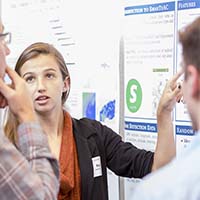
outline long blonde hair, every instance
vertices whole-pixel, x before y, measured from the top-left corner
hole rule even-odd
[[[24,63],[29,60],[37,57],[42,54],[45,55],[50,55],[54,57],[59,66],[63,79],[64,81],[66,77],[68,77],[69,89],[68,91],[64,92],[63,91],[62,100],[63,105],[68,97],[70,89],[70,77],[69,72],[66,65],[63,57],[60,53],[54,46],[47,43],[39,42],[32,44],[25,49],[22,53],[18,59],[15,67],[15,71],[20,75],[20,70]],[[13,144],[17,144],[17,128],[19,124],[19,122],[12,112],[8,109],[7,112],[7,117],[6,115],[4,130],[5,134],[8,138]]]

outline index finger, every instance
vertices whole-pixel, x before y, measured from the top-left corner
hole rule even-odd
[[[184,70],[182,68],[172,77],[171,82],[173,82],[173,83],[177,81],[181,76],[182,74],[183,76]]]
[[[9,67],[6,67],[6,72],[7,74],[14,84],[15,86],[16,84],[15,83],[22,78],[17,74],[17,72],[16,71]]]

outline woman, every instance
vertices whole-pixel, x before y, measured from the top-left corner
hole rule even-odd
[[[173,135],[167,134],[161,134],[158,138],[158,143],[163,144],[157,146],[155,154],[152,152],[138,149],[130,143],[126,143],[122,141],[121,137],[109,128],[94,120],[84,118],[79,120],[73,119],[67,111],[62,107],[68,96],[70,88],[70,76],[64,60],[62,56],[53,46],[46,43],[35,43],[26,48],[18,59],[15,69],[19,75],[25,79],[33,101],[34,107],[44,131],[48,136],[50,147],[53,153],[60,162],[60,167],[61,185],[58,199],[89,200],[108,200],[107,178],[106,167],[107,167],[120,176],[140,178],[152,171],[160,167],[171,160],[175,153],[175,147],[173,139]],[[6,134],[13,143],[17,142],[16,127],[18,123],[12,113],[9,114],[5,129]]]

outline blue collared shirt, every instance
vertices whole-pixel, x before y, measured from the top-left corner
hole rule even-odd
[[[136,187],[133,193],[131,200],[200,200],[200,130],[194,137],[192,141],[190,146],[184,151],[180,155],[167,165],[152,173],[146,176]]]

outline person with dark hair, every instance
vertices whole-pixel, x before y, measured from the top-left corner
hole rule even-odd
[[[200,156],[199,158],[200,152],[200,58],[199,54],[200,50],[200,17],[199,17],[179,32],[179,40],[182,46],[182,54],[183,62],[182,70],[184,73],[184,78],[181,89],[183,94],[184,101],[187,105],[188,111],[191,118],[192,125],[195,135],[188,148],[183,151],[178,157],[173,159],[170,163],[150,175],[146,176],[144,179],[136,188],[131,199],[152,200],[200,200],[200,190],[199,186],[200,182]],[[169,81],[168,86],[168,90],[164,90],[160,103],[165,102],[169,94],[176,93],[173,91],[180,89],[180,87],[177,88],[176,81]],[[170,105],[170,102],[174,101],[177,95],[172,95],[171,101],[168,101],[168,104],[162,107],[164,112],[169,116],[174,107],[175,103]],[[163,117],[159,119],[158,124],[163,131],[163,124],[159,124],[161,120],[166,122],[164,123],[171,123],[171,119]],[[180,76],[182,72],[178,72],[172,80],[177,80]]]
[[[59,188],[59,167],[58,162],[54,156],[51,153],[48,143],[47,138],[39,124],[30,95],[29,95],[25,81],[13,70],[7,66],[5,57],[10,53],[10,51],[7,45],[11,42],[11,33],[7,32],[4,33],[4,28],[0,19],[0,108],[4,108],[8,106],[13,115],[17,119],[18,123],[16,130],[17,139],[15,145],[12,144],[4,134],[2,129],[0,135],[0,200],[53,200],[57,199],[57,196]],[[9,76],[12,82],[11,87],[4,83],[3,79],[5,74]]]
[[[69,72],[62,56],[54,46],[47,43],[38,42],[30,45],[24,50],[17,61],[15,69],[18,74],[24,79],[26,83],[33,101],[34,107],[41,125],[45,133],[48,137],[48,142],[53,153],[60,163],[60,172],[61,182],[58,200],[108,200],[107,167],[119,176],[140,178],[170,161],[175,154],[175,147],[173,134],[169,133],[165,134],[159,134],[157,147],[155,153],[137,148],[130,143],[124,142],[120,136],[108,127],[103,125],[98,121],[85,118],[79,119],[73,118],[63,106],[69,94],[71,81]],[[9,139],[15,144],[17,140],[16,128],[19,124],[10,112],[5,127],[5,132]]]

